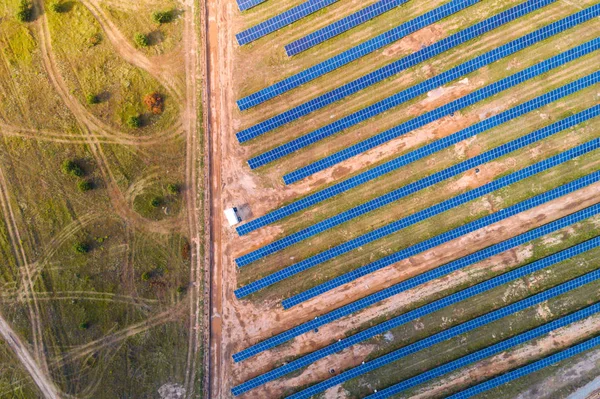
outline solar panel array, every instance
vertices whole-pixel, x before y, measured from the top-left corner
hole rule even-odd
[[[600,213],[600,203],[577,212],[489,247],[476,252],[401,282],[325,314],[252,346],[234,356],[234,360],[239,361],[246,359],[256,354],[274,347],[286,341],[341,318],[362,310],[370,306],[428,282],[447,275],[455,271],[460,270],[486,259],[574,224],[582,221]],[[260,381],[267,382],[262,377]],[[243,386],[250,386],[250,383]]]
[[[282,302],[283,306],[288,308],[354,280],[360,277],[371,273],[405,258],[434,247],[448,241],[486,226],[492,223],[500,217],[504,210],[494,214],[433,238],[394,254],[330,280],[287,299]],[[595,140],[590,142],[552,158],[546,161],[557,164],[582,154],[599,148],[600,141]],[[517,172],[515,178],[521,173],[526,174],[534,171],[527,168]],[[596,173],[594,175],[585,177],[582,181],[591,181],[597,177]],[[554,194],[558,195],[559,193],[555,191]],[[538,201],[534,199],[532,202]],[[502,178],[495,181],[502,180]]]
[[[515,53],[600,15],[600,3],[563,19],[490,51],[425,81],[397,93],[387,98],[302,136],[250,159],[248,162],[251,168],[256,168],[290,154],[383,113],[406,102],[455,80],[492,63]]]
[[[277,221],[330,198],[375,179],[459,142],[488,130],[576,92],[598,82],[600,78],[600,72],[596,72],[587,76],[535,98],[501,113],[486,119],[460,131],[433,142],[399,157],[310,195],[237,227],[238,234],[243,235]]]
[[[502,375],[472,387],[468,389],[448,397],[447,399],[466,399],[489,390],[500,386],[537,371],[544,369],[544,368],[584,352],[600,345],[600,336],[588,340],[545,358]],[[367,398],[373,398],[372,395]]]
[[[245,110],[255,106],[315,79],[375,51],[400,39],[407,35],[449,16],[480,1],[478,0],[454,0],[388,31],[347,50],[335,56],[304,70],[268,87],[236,101],[240,110]]]
[[[593,239],[550,256],[455,293],[369,328],[288,363],[251,380],[234,388],[233,393],[237,395],[313,363],[318,360],[352,346],[404,324],[495,288],[590,250],[600,245],[600,236]],[[306,397],[314,395],[328,388],[398,360],[403,357],[497,320],[558,295],[564,292],[565,286],[571,289],[585,284],[587,280],[581,277],[551,289],[466,322],[421,340],[340,374],[334,377],[314,385],[291,397]]]
[[[235,291],[236,297],[241,298],[350,251],[399,231],[407,226],[422,221],[521,180],[595,149],[600,145],[600,140],[594,140],[587,143],[503,177],[482,186],[466,192],[399,220],[393,222],[289,266],[240,288]],[[389,265],[388,260],[395,259],[392,264],[405,257],[411,256],[467,233],[483,227],[489,223],[488,221],[508,210],[505,210],[493,214],[410,247],[346,274],[332,279],[326,282],[285,300],[281,303],[286,309],[290,307],[359,277]]]
[[[309,0],[280,14],[239,33],[235,35],[239,45],[245,45],[297,21],[340,0]]]
[[[596,38],[582,45],[565,52],[478,90],[427,113],[421,115],[397,126],[344,149],[301,168],[284,176],[284,181],[288,184],[298,181],[315,173],[333,166],[343,161],[390,141],[411,131],[435,121],[508,89],[557,67],[598,50],[600,46],[600,38]]]
[[[355,80],[317,97],[267,120],[237,133],[236,137],[240,143],[246,142],[267,132],[297,119],[314,111],[359,91],[396,74],[408,68],[444,52],[460,44],[464,43],[498,27],[540,8],[557,0],[530,0],[500,13],[484,21],[463,30],[410,55],[367,74]]]
[[[585,319],[599,312],[600,310],[600,304],[595,304],[571,314],[505,340],[425,372],[419,375],[401,382],[393,386],[369,396],[369,398],[387,398],[402,391],[421,384],[474,363],[522,344],[555,330]],[[596,281],[600,275],[597,270],[581,277],[578,282],[572,281],[563,284],[560,290],[555,290],[559,295],[586,284]],[[291,398],[303,397],[293,395]]]
[[[331,38],[341,34],[390,10],[407,2],[409,0],[380,0],[327,26],[324,27],[286,45],[285,49],[288,56],[292,56],[326,41]]]
[[[266,1],[267,0],[237,0],[238,8],[239,6],[240,11],[245,11],[258,5]]]
[[[582,112],[571,116],[538,130],[499,146],[493,149],[402,187],[336,215],[251,252],[235,260],[239,266],[243,266],[332,228],[403,198],[468,170],[546,138],[556,133],[598,116],[600,112],[600,104]]]
[[[299,392],[288,397],[292,399],[307,398],[330,387],[397,361],[406,356],[465,333],[518,312],[600,279],[600,270],[596,270],[543,292],[469,321],[387,354]],[[600,302],[574,313],[515,336],[463,357],[410,378],[376,394],[370,397],[384,398],[436,378],[470,364],[506,350],[543,335],[556,329],[586,318],[600,311]],[[600,242],[596,242],[596,247]]]

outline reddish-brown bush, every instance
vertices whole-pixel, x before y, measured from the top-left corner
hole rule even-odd
[[[154,114],[159,114],[163,112],[164,106],[164,99],[162,95],[156,92],[148,94],[144,98],[144,103],[147,107],[149,111],[150,111]]]

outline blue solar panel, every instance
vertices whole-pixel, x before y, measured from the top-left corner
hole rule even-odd
[[[459,142],[502,124],[571,94],[597,83],[600,78],[600,72],[596,72],[501,113],[491,117],[453,134],[380,165],[301,199],[242,225],[237,228],[238,234],[243,235],[274,222],[296,213],[302,210],[375,179]]]
[[[237,0],[238,8],[239,6],[240,11],[244,11],[256,6],[266,1],[267,0]]]
[[[256,40],[303,18],[340,0],[309,0],[261,23],[248,29],[236,34],[236,39],[240,45],[244,45]]]
[[[335,56],[257,92],[241,99],[237,102],[239,109],[244,110],[253,107],[303,84],[307,83],[325,74],[343,66],[396,41],[414,32],[451,15],[478,2],[480,0],[454,0],[414,19],[398,26],[386,32],[347,50]]]
[[[408,225],[422,221],[497,190],[538,173],[583,154],[597,149],[600,145],[600,139],[596,139],[555,156],[498,179],[487,184],[464,193],[360,236],[289,266],[240,288],[235,291],[236,297],[241,298],[343,254],[367,244],[399,231]],[[288,308],[313,297],[410,256],[414,255],[453,239],[486,226],[509,209],[515,210],[511,207],[462,226],[383,258],[375,262],[335,278],[283,301],[283,307]]]
[[[600,15],[600,4],[591,7],[506,44],[453,68],[434,77],[397,93],[387,98],[295,139],[250,159],[248,162],[251,168],[256,168],[304,148],[383,113],[421,95],[455,80],[481,68],[533,45]]]
[[[356,12],[310,34],[292,42],[284,47],[288,56],[293,56],[312,47],[324,42],[331,38],[341,34],[390,10],[407,2],[409,0],[380,0]]]
[[[236,263],[241,267],[318,234],[403,198],[466,171],[544,139],[556,133],[600,115],[600,104],[580,113],[571,116],[519,138],[443,170],[421,179],[357,206],[276,241],[236,259]]]
[[[486,248],[416,276],[346,305],[263,341],[248,348],[234,355],[234,360],[238,362],[279,345],[293,338],[344,317],[362,310],[370,306],[428,282],[465,268],[483,260],[566,227],[582,221],[600,213],[600,204],[596,204],[573,214]]]
[[[588,251],[600,245],[600,236],[591,240],[473,286],[430,303],[348,337],[316,351],[294,360],[280,367],[248,381],[234,388],[233,393],[237,395],[312,363],[318,360],[416,319],[478,295],[527,275]],[[312,386],[291,397],[307,397],[318,393],[328,388],[398,360],[403,357],[497,320],[575,288],[588,283],[590,277],[600,276],[600,269],[562,284],[548,290],[453,327],[433,335],[342,373],[337,376]]]
[[[309,397],[328,388],[396,361],[408,355],[455,337],[550,299],[600,279],[600,270],[596,270],[531,297],[454,327],[402,348],[359,366],[288,397],[296,399]],[[600,302],[574,313],[515,336],[423,373],[370,396],[374,398],[384,398],[436,378],[470,364],[506,350],[543,335],[556,329],[586,318],[600,311]],[[598,240],[595,245],[600,244]]]
[[[492,379],[480,384],[474,386],[466,390],[450,396],[446,399],[466,399],[489,390],[500,386],[537,371],[544,369],[544,368],[584,352],[600,345],[600,336],[588,340],[567,349],[545,358]]]
[[[244,142],[263,134],[277,127],[281,126],[352,94],[394,75],[412,66],[417,65],[458,45],[464,43],[530,12],[540,8],[557,0],[529,0],[510,9],[444,39],[410,55],[367,74],[353,81],[291,109],[285,112],[237,133],[236,136],[240,142]]]
[[[593,52],[600,48],[600,37],[559,55],[478,90],[434,110],[426,113],[381,133],[375,135],[365,140],[308,165],[284,176],[284,181],[288,184],[298,181],[317,172],[328,168],[389,141],[467,107],[517,85],[577,58]]]

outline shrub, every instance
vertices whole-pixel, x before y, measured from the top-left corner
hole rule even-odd
[[[76,243],[73,248],[76,253],[83,254],[87,253],[90,251],[90,247],[87,243],[81,242],[77,243]]]
[[[99,97],[96,95],[92,94],[88,94],[86,97],[86,100],[89,105],[98,104],[100,101]]]
[[[148,94],[144,97],[143,103],[147,106],[148,110],[155,114],[159,114],[163,112],[164,106],[164,99],[162,95],[156,92]]]
[[[181,294],[185,292],[185,287],[182,286],[178,286],[176,290],[178,294]]]
[[[91,324],[87,321],[83,322],[82,321],[79,325],[79,329],[81,330],[85,330],[89,329],[90,325]]]
[[[155,23],[159,24],[168,23],[172,21],[173,19],[173,12],[171,11],[157,11],[152,14],[152,19]]]
[[[59,1],[55,1],[50,4],[50,10],[56,13],[61,13],[66,11],[66,8],[64,4]]]
[[[180,187],[176,184],[168,184],[167,187],[167,192],[172,195],[176,195],[180,193]]]
[[[134,42],[140,47],[147,47],[149,44],[148,36],[142,33],[136,33],[134,36]]]
[[[83,180],[78,183],[78,187],[79,191],[84,192],[85,192],[89,191],[93,189],[93,183],[89,180]]]
[[[62,165],[61,168],[63,172],[63,173],[73,175],[71,176],[79,177],[83,176],[85,174],[83,170],[75,161],[71,160],[65,160]]]
[[[142,272],[141,278],[143,281],[147,281],[150,280],[151,276],[152,275],[148,272],[144,272],[143,274]]]
[[[19,8],[17,14],[17,19],[21,22],[29,22],[32,20],[33,16],[33,8],[29,1],[25,0],[21,0],[19,6]]]
[[[162,203],[162,199],[159,197],[153,197],[150,201],[150,205],[154,208],[155,208],[159,207]]]
[[[92,47],[98,45],[102,40],[102,35],[99,33],[95,33],[88,39],[89,45]]]
[[[132,128],[139,128],[141,125],[141,119],[139,115],[132,115],[134,116],[130,116],[127,120],[127,125]]]

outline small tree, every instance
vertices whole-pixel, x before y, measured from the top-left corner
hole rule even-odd
[[[63,172],[63,173],[72,175],[73,176],[77,177],[81,177],[85,174],[83,170],[75,161],[71,160],[65,160],[62,165],[61,168]]]
[[[148,94],[144,97],[143,103],[147,106],[148,110],[155,114],[159,114],[163,112],[164,106],[164,99],[162,95],[156,92]]]
[[[130,116],[127,120],[127,125],[132,128],[139,128],[141,125],[141,119],[139,115],[132,115],[134,116]]]
[[[31,4],[30,4],[28,0],[21,0],[19,6],[17,14],[17,19],[21,22],[28,22],[32,20],[33,16],[33,8]]]
[[[93,189],[93,183],[89,180],[82,180],[78,183],[78,187],[79,191],[84,192],[85,192],[89,191]]]
[[[90,93],[86,95],[86,100],[89,105],[98,104],[100,101],[99,97],[96,95]]]
[[[136,33],[134,36],[134,42],[140,47],[147,47],[149,44],[148,36],[142,33]]]
[[[172,21],[173,19],[173,12],[171,11],[157,11],[152,14],[152,19],[155,23],[160,24],[168,23]]]
[[[176,195],[180,193],[180,187],[176,184],[168,184],[167,187],[167,192],[172,195]]]
[[[75,244],[73,248],[76,253],[80,254],[84,254],[89,252],[90,251],[90,247],[87,243],[83,242],[79,242]]]
[[[162,203],[162,199],[159,197],[153,197],[150,201],[150,205],[154,208],[155,208],[159,207]]]

